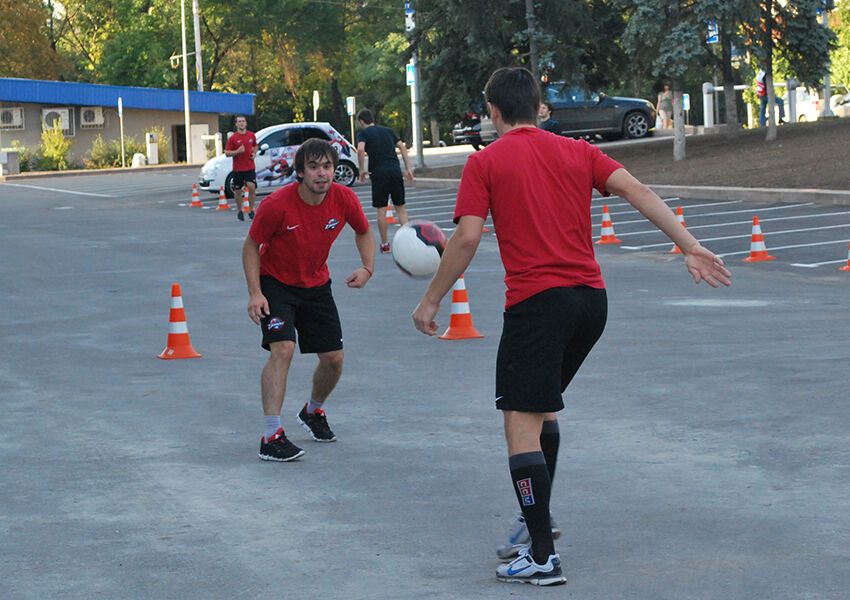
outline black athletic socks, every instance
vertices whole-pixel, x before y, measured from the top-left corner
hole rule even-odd
[[[549,473],[550,483],[554,480],[558,456],[560,441],[559,425],[556,419],[551,421],[544,421],[540,438],[540,443],[547,467]]]
[[[546,461],[542,452],[517,453],[509,458],[510,469],[516,495],[528,528],[532,543],[532,555],[536,563],[545,564],[549,556],[555,554],[554,545],[550,523],[549,502],[551,490],[551,483]]]

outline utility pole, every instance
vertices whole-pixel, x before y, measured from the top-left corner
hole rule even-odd
[[[203,72],[202,55],[200,29],[199,6],[199,0],[193,0],[194,37],[196,77],[198,91],[204,92],[203,77]]]
[[[410,66],[412,69],[412,82],[407,83],[411,88],[412,126],[413,144],[416,151],[416,168],[425,168],[424,155],[421,131],[420,98],[420,77],[418,65],[418,45],[413,47]],[[411,6],[411,2],[405,2],[404,6],[405,10],[405,30],[412,45],[416,26],[415,21],[415,11]]]
[[[536,20],[534,12],[533,0],[525,0],[526,17],[527,25],[527,30],[529,42],[529,55],[530,69],[535,79],[539,81],[538,64],[538,54],[536,30]]]
[[[830,105],[831,90],[830,77],[830,64],[828,61],[827,63],[824,76],[823,103],[823,108],[818,118],[830,118],[835,117]],[[831,2],[827,1],[821,9],[821,22],[824,27],[828,29],[829,28],[828,17],[828,12],[831,7]]]
[[[181,25],[182,47],[183,78],[184,98],[184,111],[185,143],[187,165],[192,163],[191,143],[189,94],[187,54],[186,17],[186,9],[185,0],[181,0]]]

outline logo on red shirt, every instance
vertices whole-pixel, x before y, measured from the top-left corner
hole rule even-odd
[[[325,230],[332,230],[336,228],[339,224],[341,222],[335,218],[331,218],[328,222],[324,227]]]

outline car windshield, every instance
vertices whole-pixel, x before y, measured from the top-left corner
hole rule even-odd
[[[546,100],[552,103],[569,103],[582,104],[588,101],[592,103],[599,101],[599,94],[596,92],[589,92],[582,88],[555,84],[546,87],[545,94]]]

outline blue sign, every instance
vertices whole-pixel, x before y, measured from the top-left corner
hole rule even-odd
[[[686,112],[690,110],[690,97],[689,93],[683,93],[682,96],[683,111],[687,111]]]
[[[405,14],[407,15],[411,15],[414,13],[414,9],[411,8],[410,3],[411,2],[405,2],[404,5]]]
[[[706,42],[710,44],[715,44],[719,42],[719,32],[716,20],[709,20],[707,28],[707,33]]]
[[[412,86],[415,82],[415,65],[411,64],[406,64],[406,82],[407,86]]]

